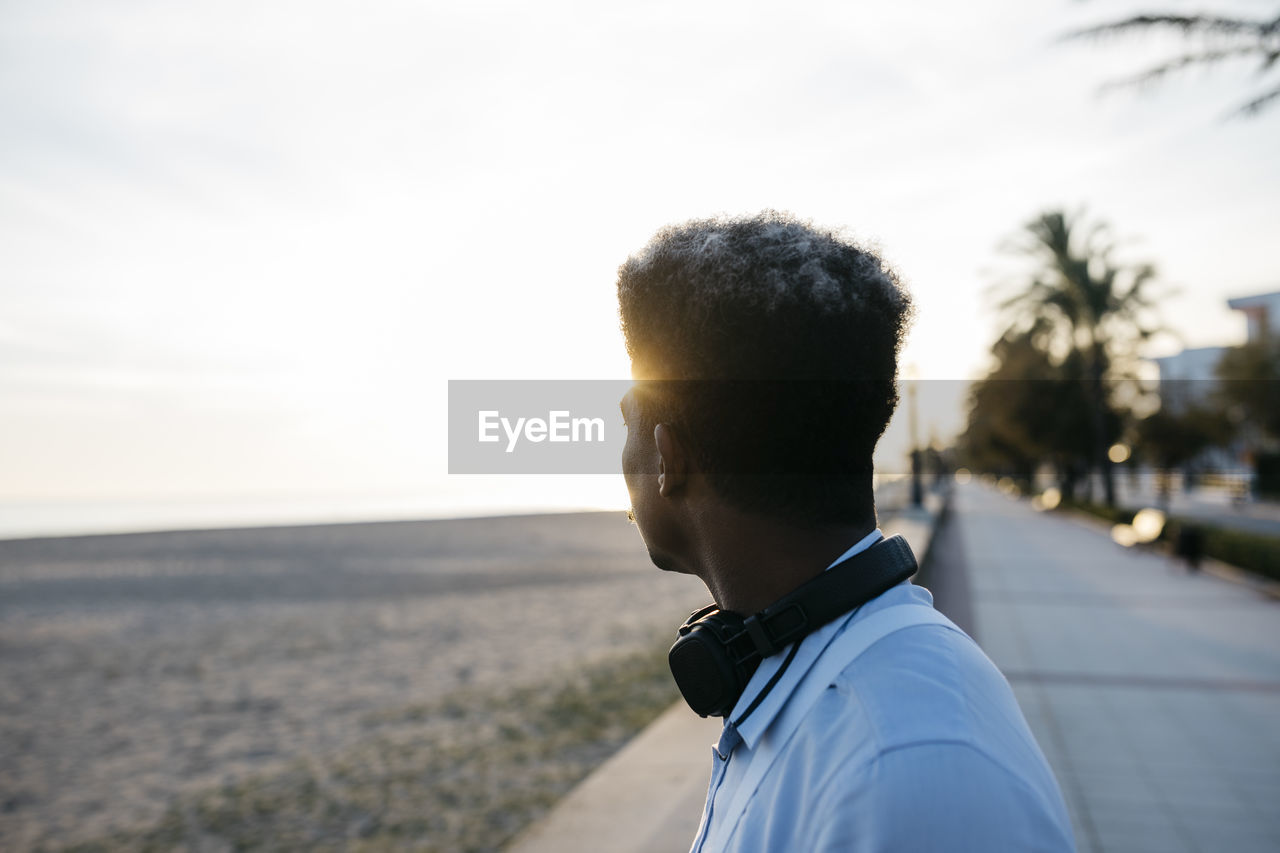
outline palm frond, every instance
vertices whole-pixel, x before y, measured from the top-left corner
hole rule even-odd
[[[1141,14],[1124,19],[1075,30],[1063,35],[1061,40],[1068,40],[1126,35],[1136,31],[1159,29],[1175,30],[1187,35],[1209,34],[1218,35],[1236,35],[1245,34],[1265,36],[1277,30],[1277,21],[1254,20],[1210,15],[1177,15]]]
[[[1132,76],[1106,82],[1100,88],[1101,92],[1118,88],[1139,87],[1156,83],[1171,74],[1196,66],[1212,65],[1224,61],[1250,55],[1259,51],[1256,46],[1246,46],[1228,49],[1204,51],[1196,53],[1188,53]]]
[[[1034,254],[1034,264],[1021,292],[1007,295],[999,307],[1008,327],[1003,340],[1007,345],[1015,335],[1027,339],[1034,348],[1058,358],[1074,358],[1107,372],[1107,352],[1136,352],[1140,344],[1161,331],[1161,325],[1149,323],[1154,302],[1144,291],[1157,272],[1150,263],[1126,264],[1113,259],[1118,243],[1112,231],[1103,222],[1091,222],[1084,210],[1070,212],[1050,208],[1023,224],[1018,254]]]
[[[1109,82],[1100,87],[1104,91],[1125,87],[1143,86],[1158,82],[1170,75],[1192,67],[1202,67],[1255,56],[1260,62],[1256,72],[1263,76],[1280,62],[1280,16],[1269,19],[1246,18],[1215,15],[1141,14],[1068,32],[1060,37],[1060,41],[1117,37],[1152,31],[1172,32],[1199,43],[1198,47],[1130,77]],[[1265,92],[1233,111],[1228,117],[1256,115],[1271,105],[1280,95],[1280,88]]]
[[[1249,101],[1228,115],[1228,118],[1235,116],[1239,116],[1246,117],[1256,115],[1264,108],[1273,101],[1280,97],[1280,86],[1277,87]]]
[[[1037,278],[1032,280],[1026,287],[1012,294],[997,304],[997,308],[1001,310],[1033,299],[1042,292],[1050,289],[1046,283]]]
[[[1122,297],[1121,301],[1127,301],[1132,300],[1139,303],[1145,302],[1145,298],[1142,292],[1145,286],[1155,280],[1157,276],[1157,271],[1154,265],[1150,263],[1146,263],[1136,266],[1132,271],[1132,280],[1128,289]]]

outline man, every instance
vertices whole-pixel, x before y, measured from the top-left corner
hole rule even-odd
[[[636,384],[621,402],[628,431],[623,463],[635,523],[656,566],[701,577],[719,608],[708,617],[732,626],[711,636],[725,647],[724,685],[740,679],[721,703],[717,664],[676,675],[682,690],[700,712],[726,716],[694,851],[1072,850],[1070,826],[1058,787],[1002,676],[969,638],[933,609],[930,593],[897,575],[873,589],[893,549],[876,528],[871,455],[896,405],[897,356],[911,308],[907,294],[881,259],[834,234],[773,212],[749,218],[696,221],[665,229],[619,269],[618,291],[622,326]],[[821,611],[825,600],[814,584],[830,590],[866,587],[850,607],[822,624],[796,628],[798,640],[773,648],[779,634],[769,605],[809,595],[799,613]]]

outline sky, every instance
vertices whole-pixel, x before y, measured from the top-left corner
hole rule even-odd
[[[1102,0],[976,0],[968,3],[518,2],[188,2],[8,0],[0,9],[0,512],[35,505],[73,529],[73,507],[259,501],[293,505],[423,512],[465,514],[519,507],[617,506],[626,501],[620,480],[448,478],[444,408],[448,379],[614,379],[628,376],[613,293],[616,267],[666,222],[774,208],[840,228],[881,251],[911,288],[919,312],[901,362],[923,380],[979,377],[998,329],[992,288],[1026,269],[1000,249],[1038,211],[1061,206],[1111,223],[1129,259],[1155,261],[1167,290],[1160,312],[1172,331],[1149,354],[1244,339],[1244,319],[1225,308],[1226,297],[1280,289],[1274,234],[1280,221],[1280,108],[1250,121],[1223,117],[1258,89],[1246,67],[1187,74],[1156,88],[1098,93],[1105,82],[1139,71],[1177,45],[1160,39],[1061,42],[1062,33],[1148,6]],[[1273,2],[1236,2],[1215,9],[1274,15]],[[1169,0],[1160,9],[1200,8]]]

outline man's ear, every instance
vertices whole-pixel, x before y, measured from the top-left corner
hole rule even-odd
[[[677,433],[671,425],[659,423],[654,428],[654,438],[659,456],[659,466],[658,483],[660,496],[670,497],[684,487],[689,471],[689,459],[687,450],[681,442]]]

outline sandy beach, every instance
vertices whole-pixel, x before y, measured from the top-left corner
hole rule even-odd
[[[0,849],[13,850],[63,846],[154,823],[181,794],[235,781],[301,759],[333,754],[367,738],[377,720],[451,696],[533,686],[552,676],[667,637],[688,611],[709,599],[697,579],[663,574],[649,564],[637,533],[619,512],[461,520],[264,528],[0,541]]]

